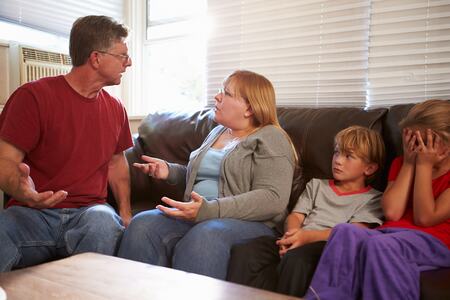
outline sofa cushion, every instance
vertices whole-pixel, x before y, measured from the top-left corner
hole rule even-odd
[[[450,299],[450,290],[449,286],[450,280],[450,268],[443,268],[441,269],[421,272],[420,277],[420,298],[424,300],[433,300]]]

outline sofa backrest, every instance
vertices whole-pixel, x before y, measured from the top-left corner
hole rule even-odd
[[[287,132],[294,143],[300,158],[300,168],[301,172],[294,182],[291,198],[290,206],[295,203],[307,182],[312,178],[332,178],[331,161],[333,152],[334,136],[338,131],[352,125],[360,125],[374,129],[382,134],[386,145],[387,159],[381,175],[373,185],[380,190],[385,189],[388,167],[394,157],[401,154],[401,137],[398,123],[406,114],[413,105],[409,104],[394,106],[390,108],[380,108],[369,110],[350,107],[322,108],[278,108],[278,113],[280,124]],[[127,157],[130,163],[140,161],[140,155],[144,154],[160,158],[168,161],[186,164],[189,156],[190,152],[198,148],[211,129],[217,125],[213,120],[214,112],[208,109],[192,113],[157,113],[148,115],[142,122],[139,128],[139,134],[135,141],[135,146],[127,151]],[[144,175],[135,168],[131,167],[131,184],[133,209],[137,211],[150,208],[160,203],[160,197],[165,196],[181,199],[183,191],[175,190],[172,186]]]

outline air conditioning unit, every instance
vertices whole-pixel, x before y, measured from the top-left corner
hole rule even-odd
[[[43,50],[16,44],[11,43],[9,46],[9,56],[10,60],[9,64],[10,72],[10,94],[21,85],[28,82],[40,79],[44,77],[61,75],[66,74],[69,72],[72,66],[70,56],[66,54]]]

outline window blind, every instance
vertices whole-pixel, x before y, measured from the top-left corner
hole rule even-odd
[[[379,1],[373,0],[371,12],[369,63],[369,73],[368,106],[387,106],[402,103],[419,102],[431,98],[437,98],[450,99],[450,1],[428,0],[399,0]]]
[[[4,20],[48,32],[63,36],[68,36],[73,23],[78,17],[89,15],[107,15],[119,21],[123,21],[123,0],[89,0],[85,1],[63,0],[56,1],[48,0],[35,0],[31,1],[17,0],[0,0],[0,18]]]
[[[213,105],[215,92],[222,86],[223,79],[235,69],[248,69],[263,74],[271,80],[275,87],[277,95],[277,106],[364,106],[366,101],[367,77],[368,37],[370,15],[370,1],[353,0],[329,1],[307,0],[303,1],[289,0],[282,1],[276,0],[208,0],[208,13],[214,21],[214,29],[208,42],[207,53],[207,86],[208,104]]]

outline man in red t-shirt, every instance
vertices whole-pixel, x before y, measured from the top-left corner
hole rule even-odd
[[[126,112],[121,102],[108,94],[102,87],[120,84],[122,75],[131,64],[126,41],[128,29],[107,16],[86,16],[74,22],[70,36],[70,53],[74,67],[67,75],[45,78],[23,85],[12,94],[0,116],[0,188],[12,197],[8,204],[8,208],[0,213],[0,272],[33,265],[56,258],[89,251],[113,255],[124,228],[130,222],[131,216],[128,164],[123,151],[132,146],[132,141]],[[119,216],[106,202],[108,182],[118,203]]]

